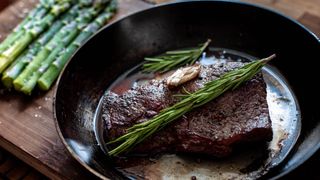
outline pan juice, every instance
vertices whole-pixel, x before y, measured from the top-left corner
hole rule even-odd
[[[266,65],[262,70],[263,76],[267,86],[267,99],[269,110],[269,114],[272,122],[273,138],[271,142],[267,144],[255,145],[250,145],[246,148],[237,149],[234,154],[229,157],[221,159],[198,155],[178,154],[160,154],[151,157],[146,155],[132,155],[115,159],[115,164],[118,170],[131,179],[189,179],[193,177],[200,179],[238,179],[257,178],[267,173],[269,169],[277,165],[284,160],[295,143],[300,132],[301,126],[301,121],[299,106],[294,94],[284,76],[274,67],[270,65]],[[173,71],[163,74],[145,74],[141,72],[141,64],[121,74],[115,82],[106,90],[119,94],[124,93],[134,86],[138,86],[144,84],[152,79],[164,78],[174,72]],[[209,47],[207,51],[202,54],[199,62],[203,65],[209,65],[217,63],[224,63],[232,61],[247,62],[259,59],[249,55],[238,51],[222,48]],[[95,117],[95,129],[96,137],[103,151],[107,154],[107,148],[105,145],[105,132],[101,109],[102,100],[100,100]]]

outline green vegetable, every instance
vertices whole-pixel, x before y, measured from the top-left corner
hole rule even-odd
[[[170,107],[164,109],[158,114],[149,120],[142,123],[137,124],[127,129],[127,133],[107,143],[108,144],[120,143],[120,145],[108,152],[110,156],[116,156],[131,149],[135,146],[143,141],[149,137],[175,120],[176,120],[182,116],[186,113],[211,101],[219,96],[228,90],[232,90],[236,88],[244,82],[251,79],[255,75],[259,72],[265,64],[275,57],[275,54],[267,58],[249,63],[240,68],[226,73],[219,78],[206,84],[203,88],[193,93],[186,93],[185,95],[181,95],[182,100]]]
[[[39,4],[36,8],[32,10],[24,20],[13,30],[11,34],[9,34],[7,38],[0,44],[0,53],[1,53],[5,50],[15,41],[22,35],[23,35],[26,30],[32,26],[33,19],[39,20],[47,13],[48,9],[46,8],[41,4]]]
[[[17,26],[12,32],[0,45],[0,52],[1,52],[7,48],[13,42],[19,37],[18,33],[19,34],[21,35],[21,31],[23,31],[31,27],[33,22],[36,21],[40,20],[48,11],[55,3],[55,1],[53,0],[40,0],[40,3],[31,11],[29,13],[25,19],[17,25]]]
[[[19,56],[10,66],[10,67],[6,69],[3,73],[2,80],[3,84],[8,88],[11,88],[13,82],[23,70],[34,58],[39,51],[54,37],[54,35],[58,33],[62,27],[71,22],[78,14],[79,7],[76,4],[75,6],[71,8],[69,12],[59,19],[60,20],[55,21],[48,31],[41,35],[39,39],[38,39],[27,48],[24,53]]]
[[[76,27],[80,24],[86,22],[90,19],[87,18],[91,16],[87,14],[97,13],[91,8],[87,8],[82,10],[78,13],[81,14],[76,20],[72,21],[75,17],[71,18],[71,21],[68,21],[68,24],[61,29],[50,41],[40,52],[38,52],[31,62],[27,66],[19,76],[13,82],[15,89],[23,92],[30,95],[32,89],[36,84],[37,79],[33,80],[39,76],[37,71],[43,63],[47,63],[48,61],[52,61],[60,51],[62,51],[64,47],[70,43],[80,30]]]
[[[0,73],[4,71],[7,66],[18,57],[31,42],[35,39],[45,30],[51,25],[58,16],[64,12],[69,8],[71,4],[71,0],[61,0],[54,4],[51,9],[49,13],[38,21],[34,18],[31,19],[32,23],[32,28],[26,29],[24,33],[17,38],[9,47],[0,54]]]
[[[36,85],[38,80],[42,74],[46,71],[52,62],[57,58],[60,53],[64,54],[65,52],[67,55],[70,50],[67,51],[65,50],[72,41],[74,40],[84,27],[88,25],[92,20],[107,4],[98,3],[90,8],[86,8],[84,12],[79,14],[81,15],[75,20],[61,30],[61,36],[57,35],[57,38],[52,40],[52,45],[48,44],[48,48],[44,48],[42,52],[40,52],[36,57],[25,69],[13,82],[15,89],[20,91],[26,94],[30,95],[32,91]]]
[[[106,23],[111,19],[114,14],[116,10],[117,5],[116,0],[112,0],[114,1],[111,1],[109,6],[91,23],[80,33],[77,37],[68,47],[63,53],[59,54],[58,58],[54,61],[46,71],[40,78],[38,81],[38,85],[40,89],[44,90],[48,90],[52,85],[52,84],[58,76],[66,63],[69,59],[82,44],[92,35]]]

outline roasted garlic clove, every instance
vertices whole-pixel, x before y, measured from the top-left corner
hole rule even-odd
[[[193,65],[195,66],[184,67],[186,68],[181,68],[175,71],[172,75],[167,78],[166,82],[168,86],[172,87],[176,87],[184,83],[193,79],[199,75],[200,71],[200,65]]]

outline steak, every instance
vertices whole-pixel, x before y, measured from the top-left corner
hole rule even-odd
[[[178,152],[203,154],[218,157],[223,157],[229,155],[235,144],[262,141],[270,141],[272,138],[272,130],[266,98],[266,85],[260,72],[250,80],[246,82],[236,89],[225,93],[214,100],[186,114],[150,137],[140,144],[135,147],[131,152],[152,154],[159,153],[174,153]],[[217,78],[227,72],[237,68],[242,67],[245,63],[237,62],[226,62],[228,63],[201,66],[199,77],[188,82],[172,90],[167,85],[164,79],[153,79],[142,85],[136,85],[122,94],[117,94],[108,90],[103,98],[102,117],[105,123],[105,133],[108,141],[116,138],[126,133],[126,129],[138,123],[146,121],[154,116],[161,110],[179,101],[178,97],[172,95],[184,93],[185,89],[189,92],[193,92],[204,86],[204,84]]]

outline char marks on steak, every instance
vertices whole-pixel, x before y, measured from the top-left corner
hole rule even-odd
[[[139,153],[158,153],[162,152],[171,153],[180,152],[204,154],[219,157],[228,156],[232,151],[233,145],[246,142],[265,141],[270,141],[272,138],[272,130],[266,98],[266,85],[260,72],[252,79],[245,83],[235,90],[227,92],[214,100],[199,108],[193,110],[147,139],[132,150],[132,152]],[[151,80],[146,84],[134,87],[123,94],[119,95],[109,91],[105,95],[103,99],[103,113],[102,117],[105,122],[105,132],[109,140],[120,136],[125,133],[127,128],[141,122],[146,121],[155,115],[161,110],[177,102],[177,98],[172,95],[181,93],[182,87],[178,87],[174,90],[170,90],[166,84],[164,78],[159,80]],[[199,77],[182,85],[188,92],[193,92],[204,86],[204,84],[217,78],[227,72],[245,65],[240,62],[229,62],[222,64],[218,64],[207,66],[202,66]]]

